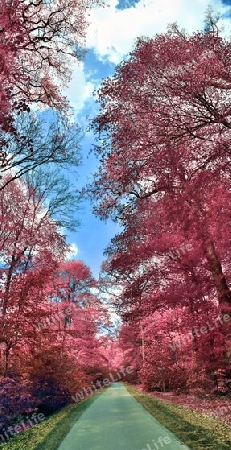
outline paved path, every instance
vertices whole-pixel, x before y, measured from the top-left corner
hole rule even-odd
[[[188,450],[188,447],[179,442],[175,436],[155,420],[128,392],[122,383],[114,383],[101,394],[81,416],[64,439],[58,450],[162,450]]]

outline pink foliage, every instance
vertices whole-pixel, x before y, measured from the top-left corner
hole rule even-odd
[[[95,131],[101,133],[97,149],[102,163],[91,187],[96,203],[95,211],[103,218],[111,217],[124,227],[113,239],[107,250],[108,259],[102,267],[106,286],[109,281],[116,291],[118,283],[122,291],[114,303],[127,325],[121,331],[120,340],[122,348],[126,347],[126,357],[135,359],[139,380],[149,389],[187,389],[191,387],[222,392],[229,390],[230,365],[231,299],[230,285],[231,281],[230,213],[229,208],[231,199],[230,144],[230,95],[231,87],[230,64],[230,43],[213,33],[196,33],[190,36],[183,36],[179,31],[171,29],[167,33],[158,35],[151,39],[139,38],[134,49],[122,64],[118,66],[114,76],[103,81],[98,93],[101,109],[94,121]],[[132,330],[130,337],[125,334],[126,328]],[[109,139],[110,151],[105,143]]]

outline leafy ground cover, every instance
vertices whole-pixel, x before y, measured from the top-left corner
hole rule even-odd
[[[223,421],[214,417],[212,417],[205,413],[200,413],[197,411],[178,404],[171,403],[168,401],[154,397],[154,395],[141,392],[141,390],[128,385],[127,388],[129,392],[133,395],[138,402],[164,426],[172,432],[192,450],[230,450],[231,446],[231,427]]]
[[[167,401],[174,404],[187,407],[188,408],[208,415],[225,421],[231,426],[231,397],[227,397],[229,396],[219,398],[219,397],[212,395],[202,395],[201,397],[193,395],[183,394],[177,395],[172,392],[163,393],[161,392],[156,392],[151,395],[161,400]]]
[[[6,443],[0,444],[0,450],[56,450],[73,425],[79,418],[86,408],[88,408],[92,403],[100,394],[100,391],[95,395],[87,398],[79,404],[70,405],[62,409],[49,417],[41,423],[32,427],[24,432],[16,435]]]

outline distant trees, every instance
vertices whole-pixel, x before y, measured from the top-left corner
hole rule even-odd
[[[135,335],[140,347],[140,368],[143,367],[142,356],[144,344],[150,371],[150,363],[154,357],[152,369],[158,379],[157,368],[163,365],[166,371],[168,363],[174,379],[174,372],[179,370],[173,364],[176,356],[169,346],[175,335],[187,334],[198,323],[201,327],[206,317],[222,316],[219,325],[212,331],[204,324],[207,332],[189,344],[190,349],[205,370],[207,381],[211,379],[217,388],[219,370],[223,370],[226,359],[227,373],[229,377],[230,333],[230,322],[224,318],[231,317],[230,270],[230,215],[229,208],[231,188],[230,169],[230,142],[231,114],[229,97],[231,88],[230,67],[231,50],[230,43],[221,38],[216,30],[187,36],[174,27],[152,39],[139,38],[134,49],[126,60],[118,66],[114,76],[105,80],[99,90],[100,114],[94,119],[94,129],[101,134],[97,150],[101,163],[93,184],[89,189],[96,202],[95,212],[104,218],[111,217],[123,226],[123,231],[114,238],[107,250],[108,258],[103,267],[105,282],[121,286],[122,292],[115,301],[125,320],[130,324],[135,323]],[[187,317],[185,329],[174,327],[174,322],[164,326],[165,318],[174,315],[176,311],[181,311],[180,323],[184,323],[183,317]],[[152,342],[155,322],[162,335],[158,342],[165,348],[159,352]],[[199,355],[202,342],[207,356],[207,362]],[[177,366],[183,364],[184,354],[177,357]],[[143,368],[140,374],[145,383],[147,372]],[[185,355],[190,351],[185,343]]]

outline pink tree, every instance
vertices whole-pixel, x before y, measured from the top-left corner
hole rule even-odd
[[[99,201],[97,210],[102,216],[115,215],[126,224],[128,213],[134,213],[139,205],[149,199],[154,204],[161,199],[180,205],[180,211],[190,215],[204,239],[204,252],[212,272],[220,303],[230,303],[230,294],[216,247],[217,243],[212,240],[207,229],[204,208],[203,186],[212,188],[214,193],[217,184],[229,183],[229,116],[230,112],[228,99],[230,86],[229,61],[230,44],[212,34],[196,34],[190,37],[170,32],[149,40],[138,40],[136,47],[126,62],[119,66],[114,77],[105,81],[98,93],[103,110],[95,120],[95,127],[111,138],[111,152],[102,146],[99,151],[102,163],[92,188],[95,198]],[[202,194],[195,195],[202,188]],[[176,207],[174,217],[179,213]],[[181,225],[186,224],[184,218]]]
[[[129,58],[117,68],[115,76],[104,81],[99,91],[101,111],[94,121],[96,130],[101,132],[102,144],[97,148],[101,159],[101,166],[90,189],[97,202],[96,211],[102,217],[112,217],[124,226],[124,231],[115,237],[107,251],[106,276],[115,283],[120,279],[124,291],[117,305],[126,319],[139,322],[157,309],[165,308],[188,307],[189,317],[196,316],[199,324],[206,311],[221,311],[224,319],[226,313],[230,314],[231,297],[229,288],[230,278],[230,215],[227,207],[230,195],[230,166],[229,162],[230,116],[229,94],[230,90],[230,43],[223,40],[214,33],[197,33],[190,37],[183,35],[177,30],[169,32],[151,39],[139,39]],[[223,332],[226,336],[227,351],[229,351],[229,326],[223,322]],[[219,362],[223,364],[223,351],[218,350],[220,337],[215,345]],[[211,353],[215,343],[210,339]]]

